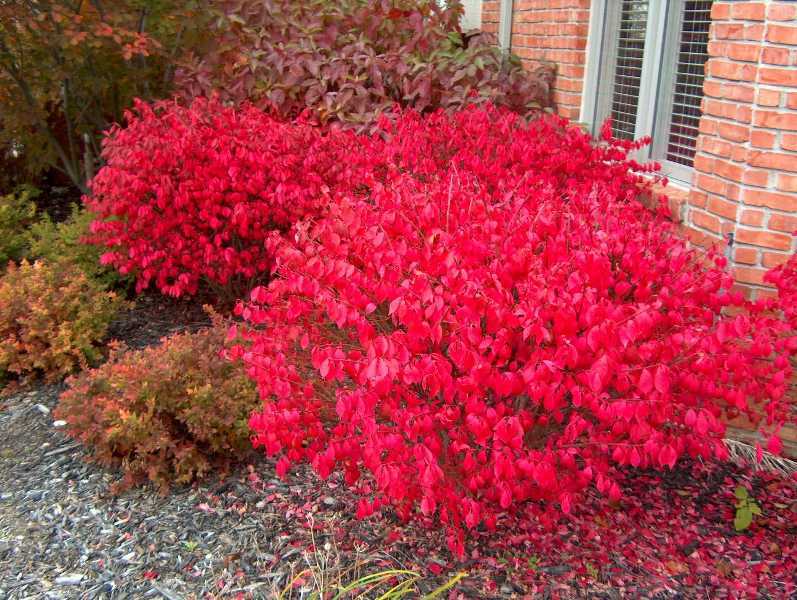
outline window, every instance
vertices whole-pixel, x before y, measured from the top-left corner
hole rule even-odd
[[[482,0],[461,0],[464,9],[464,13],[461,20],[460,25],[463,31],[467,32],[468,31],[481,28],[482,14]],[[438,5],[442,7],[446,7],[446,0],[438,0]]]
[[[639,158],[655,160],[662,163],[664,172],[674,179],[689,182],[696,146],[710,22],[711,0],[603,0],[594,6],[591,26],[587,89],[583,114],[596,133],[606,118],[612,117],[614,136],[624,139],[634,139],[648,135],[654,140]]]

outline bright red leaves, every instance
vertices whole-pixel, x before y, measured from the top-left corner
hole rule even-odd
[[[201,280],[230,290],[243,289],[267,274],[272,264],[270,232],[287,230],[298,218],[316,213],[328,200],[328,183],[334,182],[341,163],[337,154],[324,148],[324,139],[317,129],[299,124],[279,121],[252,107],[228,108],[215,101],[195,100],[188,109],[167,101],[150,106],[140,101],[128,116],[126,128],[114,127],[104,142],[103,157],[107,164],[92,181],[92,196],[85,198],[86,205],[100,217],[93,225],[93,242],[108,248],[102,262],[113,265],[123,273],[135,273],[139,291],[153,283],[164,293],[175,296],[195,293]]]
[[[639,205],[639,167],[626,158],[632,145],[611,140],[598,145],[582,132],[553,119],[526,124],[518,117],[495,110],[469,110],[452,117],[437,115],[427,119],[408,114],[380,135],[363,139],[347,161],[358,191],[341,194],[325,218],[300,224],[276,252],[276,278],[265,288],[257,288],[238,310],[251,324],[233,355],[242,356],[264,399],[264,410],[250,419],[256,445],[281,456],[280,469],[295,461],[309,460],[323,476],[337,469],[366,496],[357,513],[363,517],[387,502],[402,516],[434,515],[450,528],[452,549],[461,551],[462,529],[493,523],[499,512],[522,510],[527,500],[556,500],[565,513],[572,510],[584,488],[591,485],[614,500],[620,495],[618,466],[673,468],[680,456],[724,456],[722,412],[760,420],[762,406],[770,427],[788,418],[784,394],[794,341],[786,324],[732,291],[721,257],[712,256],[713,265],[689,250],[664,217]],[[747,313],[726,317],[725,307],[745,308]]]

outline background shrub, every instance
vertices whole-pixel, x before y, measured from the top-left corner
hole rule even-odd
[[[24,261],[18,266],[12,264],[0,280],[0,381],[10,374],[21,376],[40,374],[51,381],[98,361],[102,355],[100,345],[110,321],[123,303],[113,292],[108,292],[73,265],[66,262],[50,263],[38,261],[33,264]]]
[[[107,164],[91,182],[92,196],[84,198],[87,208],[99,216],[93,227],[93,242],[106,249],[101,261],[136,277],[139,291],[153,284],[164,293],[176,296],[195,293],[203,280],[211,284],[220,295],[239,289],[248,289],[271,268],[271,250],[265,241],[270,231],[284,231],[298,218],[315,213],[328,201],[329,191],[346,158],[325,150],[323,135],[310,126],[282,122],[248,105],[240,108],[225,107],[215,100],[196,99],[188,109],[170,101],[151,106],[138,102],[135,113],[128,113],[127,128],[114,127],[104,144],[103,157]]]
[[[529,75],[516,57],[502,53],[490,37],[479,34],[464,36],[457,25],[463,9],[459,0],[447,1],[448,9],[440,9],[436,0],[314,0],[309,2],[245,0],[225,0],[218,4],[220,14],[207,47],[177,70],[177,90],[185,97],[208,96],[218,89],[224,101],[250,101],[259,106],[273,106],[282,115],[293,119],[307,109],[314,119],[322,123],[335,123],[362,130],[373,128],[380,115],[391,111],[397,103],[423,112],[441,108],[455,110],[469,104],[491,102],[525,114],[548,106],[552,71],[545,67]]]
[[[276,276],[267,287],[257,287],[237,311],[250,323],[230,357],[243,359],[260,392],[264,408],[250,420],[256,446],[279,456],[278,471],[283,474],[294,461],[309,461],[322,478],[337,470],[364,495],[357,514],[365,516],[388,503],[404,518],[420,514],[447,525],[451,549],[462,554],[464,531],[482,523],[491,528],[500,513],[523,511],[529,501],[547,500],[570,513],[587,486],[618,500],[623,467],[672,468],[680,457],[725,457],[723,414],[746,414],[770,434],[794,415],[792,398],[786,395],[797,338],[785,321],[769,312],[772,304],[747,302],[732,286],[722,256],[700,256],[677,235],[670,221],[640,205],[638,166],[626,157],[636,145],[609,139],[596,144],[589,135],[554,118],[526,122],[507,111],[473,109],[451,117],[439,114],[425,120],[409,114],[362,148],[362,156],[351,161],[366,186],[331,206],[327,217],[297,226],[276,251]],[[726,307],[745,309],[726,315]]]
[[[114,269],[101,264],[102,247],[88,243],[91,223],[97,218],[84,208],[74,205],[68,220],[56,223],[46,214],[30,226],[26,236],[28,241],[28,256],[32,259],[40,259],[51,264],[62,260],[75,266],[86,275],[88,279],[98,282],[103,288],[123,287],[126,282]]]
[[[58,168],[76,188],[86,191],[85,184],[95,168],[101,134],[111,123],[118,122],[135,97],[150,99],[166,97],[171,89],[175,61],[185,49],[198,42],[204,33],[205,2],[201,0],[126,0],[79,2],[68,0],[49,0],[45,2],[0,1],[0,163],[23,167],[32,175],[44,168]],[[12,160],[3,157],[10,147],[16,151]]]
[[[109,466],[122,466],[127,484],[149,479],[165,490],[172,482],[185,483],[207,474],[212,467],[240,458],[250,444],[247,419],[258,403],[254,386],[245,375],[240,364],[234,364],[220,358],[226,330],[218,320],[213,327],[194,333],[177,334],[163,340],[160,345],[136,351],[117,350],[107,364],[70,379],[56,411],[57,417],[66,420],[68,433],[90,448],[94,460]]]
[[[24,187],[17,191],[0,197],[0,273],[4,270],[9,260],[18,261],[26,255],[28,248],[28,241],[25,235],[25,229],[34,222],[36,215],[36,206],[32,199],[39,193],[32,188]]]

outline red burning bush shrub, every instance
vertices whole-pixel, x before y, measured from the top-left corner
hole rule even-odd
[[[115,266],[121,273],[135,273],[139,291],[154,282],[162,292],[176,296],[195,293],[201,280],[230,289],[249,287],[271,267],[271,251],[263,242],[270,230],[286,230],[296,219],[315,212],[326,201],[327,183],[334,180],[340,159],[323,149],[323,137],[310,126],[279,121],[253,107],[229,108],[216,101],[198,99],[188,109],[167,101],[152,106],[139,102],[135,111],[127,114],[128,126],[113,128],[104,143],[103,157],[107,164],[91,183],[92,195],[86,198],[86,205],[101,218],[93,224],[94,242],[108,247],[102,262]]]
[[[242,357],[264,400],[263,411],[250,419],[256,445],[281,456],[277,467],[282,473],[295,461],[309,461],[322,478],[337,470],[364,495],[358,511],[361,517],[386,504],[407,519],[418,511],[447,525],[451,547],[461,553],[464,531],[483,523],[490,528],[501,511],[522,511],[530,500],[549,500],[568,513],[588,485],[616,499],[621,466],[671,468],[681,456],[724,456],[722,412],[745,413],[756,420],[756,407],[765,406],[769,430],[785,419],[789,408],[784,392],[792,370],[788,358],[797,345],[786,324],[732,291],[720,256],[698,257],[675,235],[667,220],[636,202],[640,181],[626,155],[632,145],[617,141],[595,144],[586,134],[552,119],[526,124],[516,116],[494,110],[472,110],[451,118],[439,115],[428,122],[407,114],[382,141],[363,142],[361,154],[350,161],[366,186],[332,205],[326,218],[301,222],[276,253],[276,276],[267,287],[257,287],[237,310],[250,323],[237,332],[247,341],[231,350],[232,357]],[[746,307],[746,314],[723,316],[728,306]]]

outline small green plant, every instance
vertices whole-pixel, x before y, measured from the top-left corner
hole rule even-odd
[[[535,554],[529,557],[527,561],[527,565],[530,571],[535,572],[539,571],[540,565],[540,560],[539,556]]]
[[[746,488],[742,486],[738,486],[735,490],[734,494],[737,501],[735,505],[736,511],[734,522],[735,529],[738,531],[744,531],[750,526],[753,520],[753,516],[760,516],[762,513],[761,509],[753,497],[751,496]]]
[[[28,241],[24,230],[35,221],[36,207],[33,200],[40,192],[34,188],[25,185],[17,191],[0,197],[0,272],[4,271],[8,262],[13,261],[17,262],[27,256]]]
[[[124,281],[117,271],[101,264],[99,260],[104,249],[95,245],[84,243],[85,237],[90,233],[89,228],[96,215],[74,204],[70,217],[65,222],[55,223],[47,214],[31,225],[26,235],[29,248],[28,255],[35,259],[43,259],[49,262],[64,261],[73,264],[90,279],[96,281],[105,288],[122,287]]]

